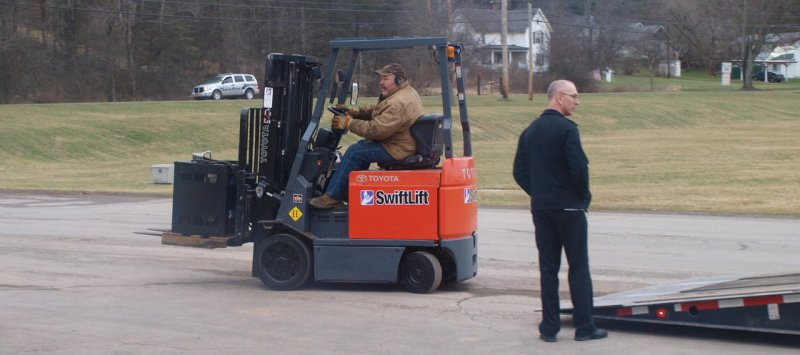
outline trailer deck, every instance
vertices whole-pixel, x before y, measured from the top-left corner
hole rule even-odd
[[[665,285],[654,286],[638,290],[617,293],[595,298],[593,314],[597,319],[668,324],[800,335],[800,273],[794,274],[776,274],[741,277],[723,277],[696,279]],[[562,307],[562,313],[572,313],[572,307]]]

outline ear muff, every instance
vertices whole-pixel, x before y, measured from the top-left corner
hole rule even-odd
[[[400,77],[399,75],[395,74],[395,78],[394,83],[395,81],[396,85],[401,85],[403,81]]]

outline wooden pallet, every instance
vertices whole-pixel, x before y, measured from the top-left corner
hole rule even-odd
[[[228,245],[228,241],[233,237],[210,237],[195,235],[187,235],[175,233],[167,231],[162,233],[162,244],[169,245],[204,248],[210,249],[219,248],[226,248]]]

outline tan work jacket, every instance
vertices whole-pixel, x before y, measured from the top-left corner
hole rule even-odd
[[[354,133],[367,139],[380,142],[390,155],[396,159],[401,160],[416,153],[416,144],[410,133],[410,127],[423,113],[423,107],[419,96],[415,89],[405,81],[395,91],[391,92],[372,109],[371,120],[353,120],[348,127]]]

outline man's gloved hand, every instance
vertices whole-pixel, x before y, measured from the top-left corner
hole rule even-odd
[[[351,109],[347,107],[344,103],[339,103],[335,105],[336,110],[349,114],[352,114]]]
[[[357,109],[350,109],[349,112],[353,119],[364,120],[371,120],[372,118],[372,112],[374,108],[372,107],[360,107]]]
[[[346,131],[349,127],[350,122],[352,118],[348,112],[347,114],[343,115],[337,115],[333,117],[331,125],[332,129],[337,130]]]

